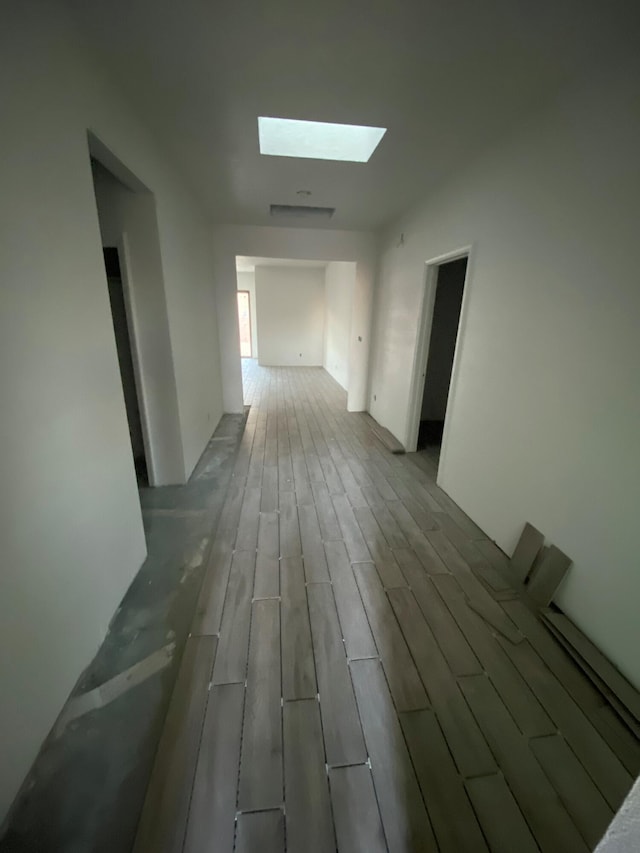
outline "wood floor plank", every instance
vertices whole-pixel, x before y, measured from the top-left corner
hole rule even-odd
[[[517,628],[511,621],[500,606],[487,591],[443,530],[437,530],[427,534],[429,540],[455,578],[476,611],[486,621],[515,644],[522,640],[522,636]]]
[[[362,660],[350,662],[356,696],[370,758],[372,774],[386,838],[390,853],[424,853],[438,850],[437,845],[387,685],[380,662],[376,660]]]
[[[406,586],[407,582],[399,567],[394,555],[385,538],[369,506],[354,508],[354,514],[360,528],[373,561],[384,585],[388,589],[400,586]]]
[[[314,584],[307,587],[313,643],[315,655],[321,713],[327,762],[330,766],[363,763],[368,758],[359,718],[332,588],[330,584]]]
[[[279,497],[280,512],[279,517],[280,557],[286,557],[302,556],[302,552],[297,509],[294,492],[280,492]]]
[[[499,775],[490,775],[467,780],[466,785],[469,795],[484,831],[492,853],[539,853],[539,848],[503,776]]]
[[[239,770],[241,732],[244,700],[244,684],[228,684],[213,687],[209,694],[191,801],[184,849],[184,853],[200,853],[209,847],[211,838],[216,838],[216,850],[220,853],[233,853],[235,829],[235,809]]]
[[[524,637],[511,621],[495,602],[492,601],[490,606],[484,597],[475,595],[467,599],[467,603],[484,621],[512,643],[517,644],[523,641]]]
[[[278,471],[277,467],[273,466],[264,468],[262,481],[260,510],[263,512],[276,512],[278,509]]]
[[[210,635],[187,639],[157,752],[137,832],[134,848],[135,853],[182,853],[192,789],[195,775],[210,678],[218,640]]]
[[[401,501],[387,503],[390,512],[394,516],[413,550],[426,570],[430,574],[439,574],[448,573],[448,569],[425,534],[420,529],[406,509]]]
[[[324,544],[327,562],[346,650],[349,658],[364,658],[377,656],[378,652],[370,629],[369,624],[344,543],[340,541],[329,541]]]
[[[392,550],[396,549],[409,547],[409,544],[402,531],[397,521],[390,511],[387,505],[385,504],[373,507],[371,511],[380,527],[389,546]]]
[[[261,488],[246,488],[238,528],[238,532],[235,546],[237,550],[251,550],[255,551],[257,541],[259,517],[259,511],[261,500]]]
[[[544,610],[543,614],[546,621],[550,622],[553,626],[580,656],[617,698],[637,721],[640,721],[640,694],[614,666],[609,660],[579,629],[566,615],[550,610]]]
[[[279,541],[279,520],[278,513],[274,512],[261,512],[259,515],[259,521],[257,543],[257,551],[261,554],[271,557],[278,558],[280,554]]]
[[[268,556],[258,552],[256,558],[256,566],[253,599],[264,598],[275,598],[280,596],[280,565],[279,558]]]
[[[428,707],[429,702],[421,680],[392,608],[373,564],[362,563],[354,566],[354,571],[369,621],[395,704],[399,711],[415,710]]]
[[[576,665],[567,653],[524,602],[520,600],[503,601],[501,606],[526,637],[532,646],[580,707],[587,711],[600,707],[603,697]]]
[[[266,828],[249,841],[246,828],[271,819],[280,833],[275,847],[281,852],[285,842],[282,812],[264,811],[283,805],[280,686],[282,648],[305,647],[305,640],[287,643],[284,619],[281,633],[272,624],[291,597],[308,604],[322,728],[339,852],[385,850],[456,849],[481,849],[483,841],[464,842],[463,829],[476,826],[468,806],[447,808],[459,799],[463,779],[489,848],[497,853],[538,849],[530,828],[539,836],[549,827],[545,850],[570,851],[575,843],[596,837],[594,812],[603,820],[602,794],[609,812],[614,809],[640,760],[638,743],[525,602],[506,557],[436,484],[437,458],[423,454],[392,456],[378,442],[360,413],[346,413],[346,393],[319,368],[261,368],[254,362],[242,362],[251,410],[209,560],[217,560],[217,572],[208,574],[198,607],[201,630],[221,631],[222,606],[240,523],[240,542],[252,549],[251,519],[240,516],[251,489],[261,488],[260,512],[271,514],[258,525],[254,607],[272,616],[252,623],[239,785],[249,811],[239,815],[236,841],[247,849],[268,850]],[[423,681],[431,709],[402,713],[416,728],[416,734],[402,729],[350,561],[375,564],[355,571],[368,573],[372,619],[382,631],[383,659],[392,682],[408,655]],[[273,520],[286,503],[298,522],[282,552],[274,550]],[[294,594],[280,603],[279,563],[274,552],[294,565]],[[492,694],[479,700],[463,694],[462,686],[486,669]],[[430,827],[415,769],[422,780],[436,835]],[[588,806],[569,798],[583,790],[598,805]],[[370,506],[376,509],[386,533],[397,547],[391,548]],[[409,650],[394,652],[397,631]],[[485,611],[482,619],[470,608],[464,596]],[[318,707],[314,698],[285,703]],[[252,668],[251,659],[262,654],[262,663]],[[212,689],[242,690],[242,684]],[[357,671],[363,673],[356,696]],[[411,742],[414,766],[405,743]]]
[[[498,770],[495,761],[480,730],[436,641],[419,608],[411,591],[403,588],[389,591],[389,598],[427,690],[428,695],[443,731],[460,774],[464,777],[492,774]]]
[[[238,818],[237,827],[236,853],[285,853],[285,818],[281,809],[274,810],[240,814]]]
[[[588,848],[566,810],[560,803],[554,789],[531,752],[526,739],[521,735],[502,701],[486,676],[472,676],[459,680],[462,690],[491,747],[543,853],[581,851],[585,853]]]
[[[474,546],[482,555],[487,561],[491,565],[507,580],[511,577],[511,572],[510,561],[506,554],[489,538],[484,540],[474,540]]]
[[[333,494],[332,500],[340,528],[342,532],[342,536],[348,551],[351,562],[371,561],[371,556],[365,542],[353,511],[345,495]]]
[[[563,580],[572,563],[571,559],[555,546],[551,545],[546,552],[531,574],[527,586],[527,593],[534,603],[541,607],[547,607],[550,603]]]
[[[342,539],[342,534],[335,512],[333,504],[325,483],[312,482],[312,489],[323,542]]]
[[[455,522],[448,513],[442,512],[432,513],[432,515],[437,527],[443,530],[449,540],[460,553],[470,567],[475,568],[479,566],[492,565],[480,549],[479,541],[470,539],[465,532]]]
[[[229,537],[216,536],[211,549],[191,629],[191,633],[196,635],[213,634],[219,634],[222,615],[233,555],[233,546],[230,542]]]
[[[544,543],[544,535],[532,525],[526,522],[510,561],[510,568],[520,582],[524,582],[532,568]]]
[[[336,846],[334,834],[318,701],[313,699],[284,703],[284,744],[287,845],[290,850],[308,851],[308,853],[334,853]]]
[[[589,719],[570,697],[563,686],[547,669],[528,643],[515,647],[505,642],[503,646],[506,653],[518,668],[572,748],[599,787],[612,808],[617,810],[632,784],[630,775],[605,741],[592,725]]]
[[[609,745],[631,776],[636,779],[640,773],[640,744],[635,736],[623,722],[611,706],[607,704],[596,709],[588,715],[594,726]]]
[[[315,504],[298,506],[298,511],[305,576],[307,583],[319,583],[328,582],[330,579]]]
[[[590,849],[594,849],[602,837],[613,817],[614,812],[607,804],[600,792],[563,738],[558,735],[532,739],[530,747],[572,818]]]
[[[293,473],[296,496],[296,503],[298,504],[298,508],[305,506],[313,506],[313,493],[311,490],[311,484],[308,478],[304,480],[295,476],[295,468]]]
[[[441,853],[455,853],[466,850],[480,853],[488,850],[461,779],[453,762],[447,744],[433,712],[425,710],[400,715],[402,727]]]
[[[279,602],[270,600],[255,601],[252,607],[252,621],[244,716],[238,801],[238,808],[243,812],[281,807],[283,800],[280,632]]]
[[[251,603],[253,595],[256,555],[255,551],[236,551],[233,557],[221,625],[219,646],[220,652],[216,659],[213,674],[213,684],[221,684],[245,681],[249,640],[249,633],[251,614]]]
[[[555,727],[538,700],[509,658],[496,638],[491,634],[483,620],[469,608],[455,578],[448,576],[439,576],[432,579],[465,635],[509,710],[523,733],[530,736],[538,736],[555,733]]]
[[[387,847],[370,770],[366,764],[331,769],[329,774],[337,843],[340,853],[387,853]]]
[[[280,560],[281,587],[282,675],[283,699],[287,700],[313,698],[317,693],[314,658],[312,646],[302,558],[298,557],[290,557]]]
[[[397,551],[395,555],[403,572],[424,615],[439,644],[451,670],[457,676],[478,674],[483,671],[481,665],[454,618],[431,581],[426,575],[424,569],[413,551]]]

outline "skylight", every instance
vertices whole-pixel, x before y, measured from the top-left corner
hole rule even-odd
[[[263,155],[357,162],[367,162],[386,132],[385,128],[267,117],[258,117],[258,124],[260,151]]]

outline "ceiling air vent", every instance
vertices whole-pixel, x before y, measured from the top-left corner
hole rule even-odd
[[[324,207],[297,205],[270,204],[270,216],[278,218],[294,218],[317,219],[331,219],[336,209],[332,207]]]

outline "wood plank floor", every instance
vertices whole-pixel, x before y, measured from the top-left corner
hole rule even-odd
[[[509,584],[503,555],[436,484],[436,454],[391,455],[372,433],[364,415],[347,413],[345,392],[320,368],[260,368],[255,361],[243,360],[245,401],[251,408],[193,626],[186,675],[178,681],[138,834],[136,853],[190,850],[253,853],[396,853],[537,850],[552,853],[592,850],[640,769],[638,743]]]

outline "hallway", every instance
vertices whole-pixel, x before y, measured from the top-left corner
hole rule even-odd
[[[434,463],[424,454],[390,455],[369,430],[368,415],[346,413],[344,391],[320,368],[264,368],[244,359],[245,402],[251,407],[155,764],[135,847],[137,853],[170,851],[232,853],[357,853],[441,851],[547,851],[551,853],[592,850],[640,769],[639,746],[507,581],[508,563],[500,551],[436,485]]]

